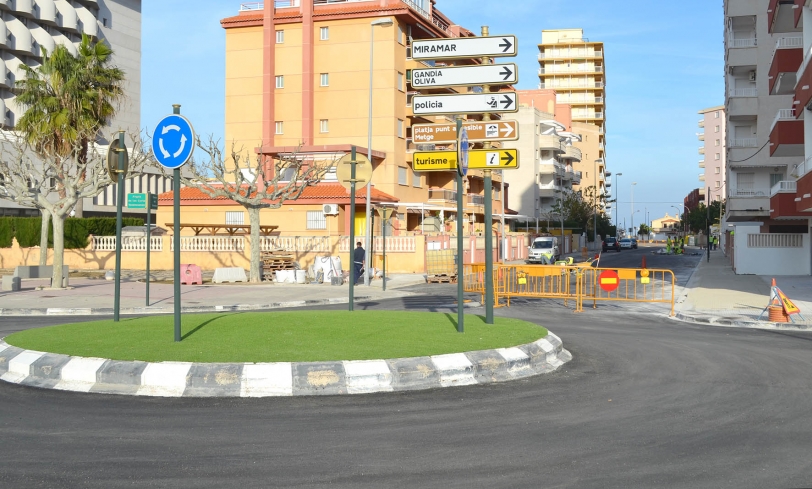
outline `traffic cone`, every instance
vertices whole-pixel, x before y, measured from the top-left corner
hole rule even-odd
[[[773,277],[771,283],[770,298],[768,308],[769,314],[767,319],[771,322],[776,322],[785,323],[789,322],[788,316],[785,312],[781,301],[776,292],[777,288],[776,281]]]

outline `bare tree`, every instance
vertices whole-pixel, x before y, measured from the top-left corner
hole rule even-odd
[[[250,224],[250,282],[261,282],[260,209],[280,208],[285,202],[298,199],[306,188],[319,182],[336,163],[336,159],[316,159],[309,155],[300,154],[298,150],[273,158],[267,155],[253,154],[233,144],[227,158],[212,137],[205,141],[198,138],[195,145],[205,154],[204,159],[194,159],[181,170],[181,181],[184,185],[197,188],[212,198],[227,198],[244,207],[248,212]]]
[[[13,201],[20,205],[38,209],[52,217],[54,246],[52,288],[62,288],[62,268],[64,261],[64,221],[81,199],[98,196],[112,182],[107,170],[106,157],[96,145],[82,145],[83,137],[76,137],[70,151],[34,147],[17,133],[3,132],[0,138],[0,174],[4,175],[0,189],[0,198]],[[150,156],[144,152],[139,138],[134,136],[130,154],[127,178],[140,175]],[[47,227],[43,230],[45,247],[41,249],[41,256],[47,253]]]

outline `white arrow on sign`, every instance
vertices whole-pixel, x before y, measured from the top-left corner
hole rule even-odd
[[[457,67],[443,67],[423,69],[414,69],[411,73],[411,85],[416,88],[482,85],[495,85],[514,84],[518,82],[518,70],[515,63],[507,64],[480,65]]]
[[[442,95],[415,95],[412,101],[413,113],[417,115],[434,114],[454,114],[518,112],[517,96],[515,92],[497,92],[495,93]]]
[[[517,46],[516,37],[512,35],[504,36],[480,37],[446,39],[412,40],[412,59],[442,59],[486,57],[513,57],[517,55]]]

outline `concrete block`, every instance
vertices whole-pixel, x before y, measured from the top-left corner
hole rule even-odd
[[[187,387],[187,376],[192,366],[192,363],[182,362],[162,362],[160,363],[149,363],[142,373],[140,385],[136,395],[143,395],[169,397],[181,397]]]
[[[464,353],[474,367],[474,378],[480,383],[500,382],[510,380],[513,378],[508,371],[508,363],[496,350],[482,350]]]
[[[310,362],[306,363],[297,363],[293,365],[293,395],[325,395],[345,394],[347,393],[344,367],[342,362]]]
[[[387,392],[393,390],[392,383],[392,373],[384,360],[369,360],[365,361],[344,361],[344,367],[346,376],[347,390],[349,394],[376,392]]]
[[[180,279],[181,284],[185,284],[189,285],[194,284],[198,284],[202,285],[202,273],[200,267],[196,265],[192,264],[182,264],[180,271],[181,281]]]
[[[53,265],[47,265],[45,266],[19,266],[15,267],[14,276],[24,279],[45,278],[52,278],[53,272]],[[69,274],[69,265],[63,265],[63,278],[64,286],[67,287],[67,278]]]
[[[193,364],[188,375],[187,387],[183,394],[184,396],[199,397],[235,397],[240,395],[241,391],[241,380],[243,364],[207,363],[205,364]]]
[[[224,268],[216,268],[212,280],[213,283],[236,282],[247,282],[248,280],[244,269],[239,267],[226,267]]]
[[[449,354],[432,356],[431,359],[439,373],[441,386],[446,387],[457,385],[469,385],[478,383],[474,377],[474,367],[468,358],[462,353]]]
[[[96,384],[98,371],[107,360],[99,358],[77,357],[72,357],[70,361],[61,368],[61,380],[53,387],[56,389],[83,392],[89,392],[92,387]]]
[[[21,278],[16,276],[4,275],[2,278],[2,291],[21,291]]]
[[[432,388],[437,388],[441,387],[439,373],[429,357],[415,357],[411,358],[390,359],[386,361],[393,373],[393,386],[396,391],[412,390]]]
[[[293,382],[292,365],[288,362],[245,364],[242,371],[241,388],[240,397],[289,396],[293,396]]]

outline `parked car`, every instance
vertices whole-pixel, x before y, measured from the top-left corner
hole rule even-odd
[[[631,245],[632,249],[638,249],[638,240],[635,238],[631,238]]]
[[[624,238],[620,240],[620,247],[622,248],[626,248],[631,249],[632,247],[632,240],[629,238]]]
[[[611,249],[619,252],[621,251],[621,246],[619,241],[614,237],[607,237],[602,244],[602,251],[605,252]]]
[[[529,248],[529,253],[527,261],[529,263],[550,264],[556,260],[560,259],[561,255],[557,237],[537,237]]]

